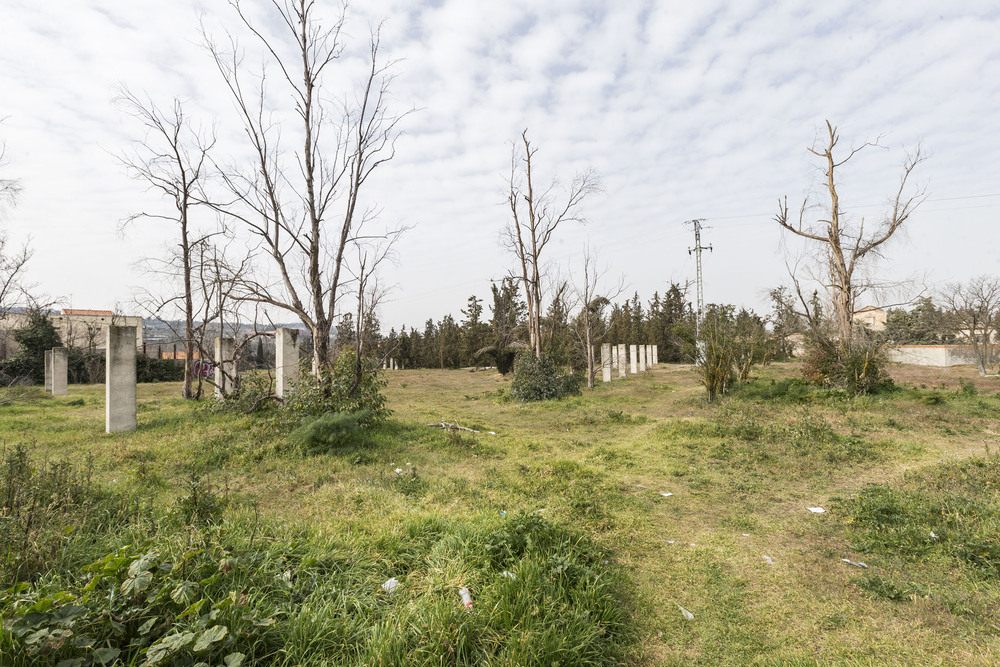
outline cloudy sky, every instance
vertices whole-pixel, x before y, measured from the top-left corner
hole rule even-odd
[[[684,220],[705,218],[705,300],[766,308],[766,290],[787,281],[786,256],[800,248],[773,223],[779,197],[788,196],[793,208],[821,186],[820,164],[805,149],[824,138],[826,118],[839,126],[844,149],[877,139],[881,147],[860,152],[843,170],[841,203],[847,213],[873,222],[897,188],[905,153],[919,145],[929,159],[914,172],[914,183],[928,196],[890,250],[884,273],[898,278],[927,271],[937,284],[1000,271],[995,217],[1000,211],[1000,143],[994,130],[1000,111],[1000,10],[982,1],[868,0],[864,1],[748,0],[741,2],[583,1],[366,0],[350,11],[343,59],[328,80],[332,99],[352,96],[370,26],[383,18],[382,55],[394,61],[393,110],[416,109],[404,119],[395,160],[375,172],[365,200],[380,207],[383,222],[413,227],[398,244],[398,262],[384,277],[398,286],[381,310],[384,326],[416,325],[460,310],[472,293],[487,299],[490,284],[515,265],[497,244],[508,217],[503,194],[513,142],[525,128],[536,148],[535,169],[539,180],[569,183],[579,170],[592,167],[602,176],[603,192],[585,201],[588,224],[562,228],[549,257],[553,271],[572,278],[587,244],[611,278],[620,277],[645,300],[674,282],[694,280],[693,235]],[[0,177],[20,179],[24,195],[0,222],[11,238],[35,248],[29,276],[46,293],[78,308],[128,307],[137,289],[158,284],[135,267],[143,257],[163,255],[173,230],[159,223],[139,222],[120,232],[121,221],[137,211],[168,212],[170,205],[129,178],[116,157],[143,133],[112,101],[121,84],[164,105],[179,96],[196,122],[217,128],[222,163],[241,160],[239,128],[202,40],[200,26],[217,38],[237,28],[232,9],[222,0],[80,0],[70,3],[4,0],[0,4],[0,135],[8,155]],[[242,0],[266,28],[269,17],[266,0]],[[275,101],[284,105],[288,95],[276,89]]]

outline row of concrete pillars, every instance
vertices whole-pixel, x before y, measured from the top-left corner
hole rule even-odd
[[[644,372],[658,363],[658,345],[628,345],[628,354],[626,354],[626,344],[613,345],[609,344],[602,344],[600,350],[600,356],[602,372],[602,380],[607,383],[612,381],[614,368],[618,370],[619,377],[626,378],[629,371],[633,374]]]
[[[136,356],[137,328],[133,326],[108,326],[106,330],[106,383],[106,433],[132,431],[137,427],[136,372]],[[299,378],[299,363],[298,330],[281,328],[275,330],[276,348],[276,394],[283,399]],[[235,376],[234,350],[236,342],[231,338],[217,338],[215,342],[215,356],[216,362],[214,380],[216,396],[222,396],[234,388]],[[45,390],[55,395],[66,395],[68,391],[68,348],[58,347],[45,352]]]

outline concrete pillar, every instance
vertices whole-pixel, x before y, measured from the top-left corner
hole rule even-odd
[[[397,363],[395,359],[391,357],[391,370],[395,371],[396,369],[397,371]]]
[[[51,393],[53,384],[52,367],[52,359],[53,357],[51,349],[44,352],[44,390]]]
[[[603,382],[611,382],[612,378],[612,369],[611,344],[601,344],[602,378]]]
[[[215,338],[215,373],[214,377],[215,387],[215,395],[218,399],[227,394],[233,389],[234,369],[233,357],[235,344],[234,338]]]
[[[638,354],[638,360],[639,372],[644,372],[647,366],[646,363],[646,345],[639,345],[637,350]]]
[[[65,396],[68,392],[68,349],[65,347],[58,347],[51,350],[51,384],[52,394]]]
[[[630,369],[632,374],[636,374],[638,371],[638,363],[637,356],[638,354],[637,345],[629,345],[630,361]]]
[[[276,382],[275,387],[276,395],[280,398],[285,398],[299,378],[299,356],[298,337],[299,333],[298,329],[279,328],[275,330],[276,370]]]
[[[135,430],[137,425],[136,414],[136,326],[118,326],[108,325],[106,335],[106,432],[110,433]]]
[[[625,378],[627,376],[626,367],[627,363],[626,346],[620,343],[617,347],[617,353],[619,361],[619,374],[621,378]]]
[[[652,347],[652,362],[654,366],[658,364],[658,345],[654,344]]]

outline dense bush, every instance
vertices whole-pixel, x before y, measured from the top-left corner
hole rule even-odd
[[[383,390],[388,381],[380,371],[378,363],[372,358],[357,359],[353,348],[342,351],[331,368],[322,369],[318,378],[308,373],[303,373],[292,394],[284,403],[285,409],[296,415],[307,415],[318,416],[327,413],[365,413],[362,423],[367,424],[383,420],[391,413]]]
[[[317,417],[310,416],[305,418],[300,426],[288,436],[290,443],[306,455],[322,453],[347,444],[358,431],[362,424],[370,420],[366,411],[352,413],[326,413]]]
[[[803,375],[812,382],[821,386],[839,388],[851,395],[860,395],[873,394],[893,389],[894,385],[888,371],[889,362],[884,347],[873,342],[861,340],[844,345],[838,342],[824,339],[812,341],[802,366]]]
[[[0,363],[0,381],[6,384],[16,380],[26,380],[31,383],[44,384],[45,352],[62,345],[59,335],[51,321],[41,310],[33,309],[28,311],[25,326],[13,332],[12,336],[20,349],[15,356]]]
[[[545,400],[580,394],[581,378],[574,374],[562,374],[551,359],[545,354],[537,358],[529,350],[519,354],[514,364],[510,392],[513,399],[524,402]]]

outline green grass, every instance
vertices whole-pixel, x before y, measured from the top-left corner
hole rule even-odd
[[[35,461],[84,463],[90,456],[93,483],[142,505],[156,520],[96,541],[94,549],[145,548],[156,540],[164,558],[182,548],[191,533],[181,527],[192,478],[202,480],[224,499],[208,547],[247,552],[251,539],[265,555],[264,577],[307,552],[337,576],[288,607],[257,580],[241,580],[263,616],[284,608],[282,619],[259,636],[248,630],[244,653],[287,665],[326,660],[336,664],[453,664],[784,664],[992,664],[998,657],[995,584],[997,495],[996,428],[1000,399],[986,384],[911,388],[856,400],[797,382],[795,365],[775,365],[737,394],[709,406],[692,367],[670,366],[560,400],[527,404],[502,400],[506,381],[492,372],[402,371],[389,374],[390,421],[312,456],[288,437],[296,424],[273,415],[232,415],[182,403],[173,384],[139,386],[139,430],[129,434],[103,434],[103,388],[71,387],[69,396],[0,407],[0,441],[28,443]],[[517,553],[516,525],[539,518],[563,551],[540,539],[516,563],[491,553],[494,537]],[[43,580],[69,591],[86,549],[77,544]],[[559,584],[575,567],[588,569],[609,587]],[[456,591],[465,584],[474,591],[475,613],[465,614]],[[378,586],[393,575],[403,586],[387,601]],[[480,432],[449,432],[426,426],[445,420]],[[512,564],[524,570],[513,581],[498,574]],[[866,570],[844,563],[841,558],[870,565]],[[216,605],[230,590],[211,594]]]

